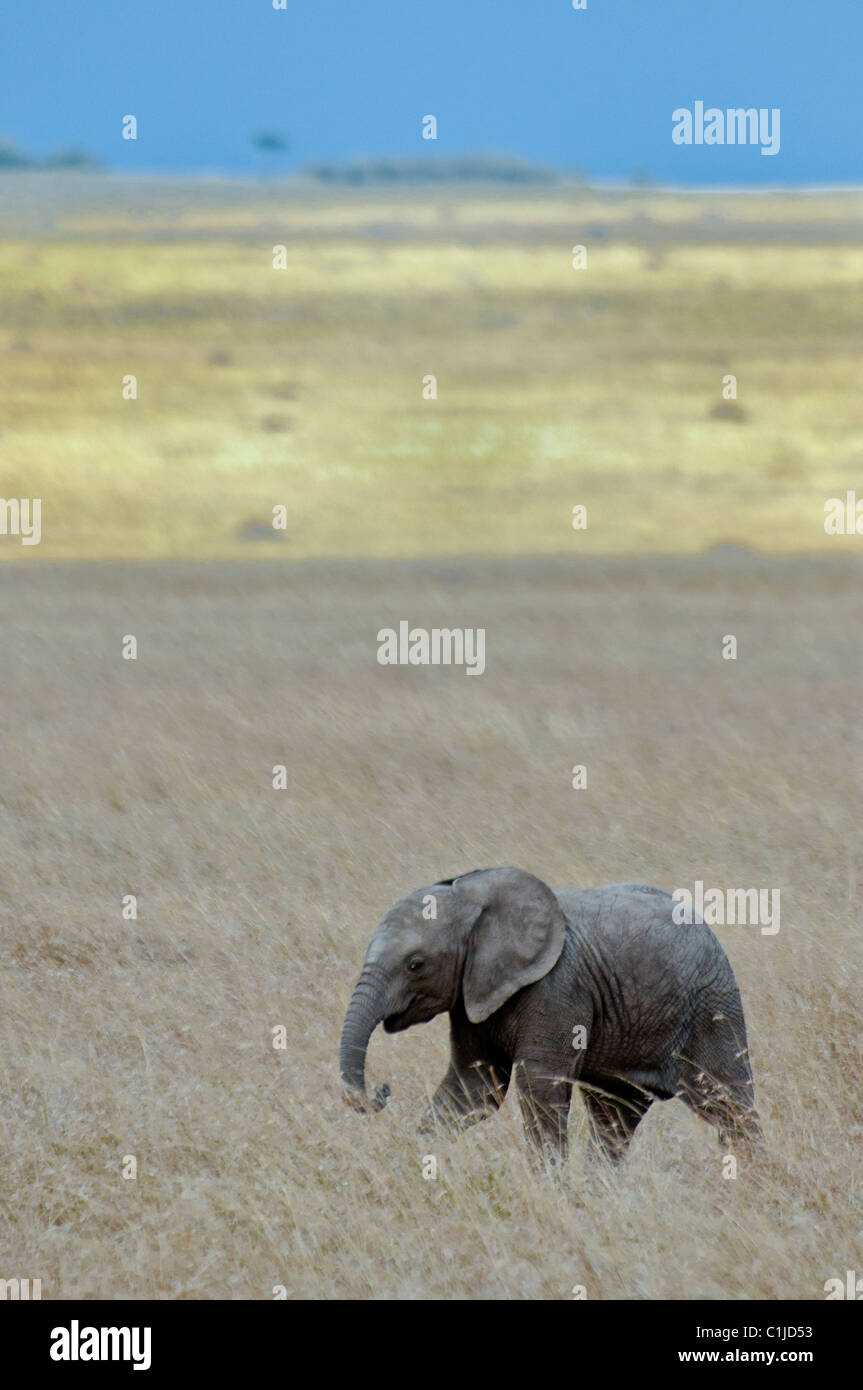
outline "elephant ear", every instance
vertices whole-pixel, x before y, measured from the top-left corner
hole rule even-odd
[[[564,947],[565,920],[556,896],[546,884],[525,872],[512,867],[475,872],[454,881],[453,892],[467,911],[470,930],[463,979],[463,997],[468,1018],[473,1024],[484,1021],[520,989],[543,978],[555,965]]]

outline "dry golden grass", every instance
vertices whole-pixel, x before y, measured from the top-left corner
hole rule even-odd
[[[41,497],[45,511],[40,558],[238,558],[250,552],[241,532],[283,504],[289,520],[281,548],[292,557],[546,554],[697,553],[717,542],[737,541],[760,551],[817,553],[824,545],[824,501],[858,487],[863,434],[859,409],[863,194],[609,194],[575,187],[496,195],[446,189],[335,196],[297,186],[0,176],[1,497]],[[715,418],[725,375],[737,376],[742,421]],[[575,504],[588,506],[589,528],[574,539],[570,519]],[[20,545],[0,536],[0,561],[30,559]],[[573,270],[571,247],[587,246],[587,270]],[[287,247],[287,269],[272,270],[273,246]],[[127,375],[138,378],[138,400],[121,398]],[[421,397],[427,375],[438,377],[438,400]],[[833,549],[853,549],[855,538],[833,538]]]
[[[822,1298],[824,1280],[859,1265],[861,780],[859,775],[860,571],[849,560],[538,561],[10,568],[3,573],[4,734],[0,786],[0,1148],[0,1274],[43,1279],[43,1297],[269,1298],[280,1283],[292,1298],[567,1298],[582,1283],[590,1298]],[[573,1103],[574,1154],[559,1186],[530,1173],[514,1103],[455,1144],[438,1144],[439,1179],[424,1182],[415,1122],[447,1063],[447,1020],[371,1043],[369,1075],[394,1087],[388,1111],[367,1121],[342,1106],[336,1069],[340,1021],[370,933],[386,906],[408,890],[466,868],[513,862],[562,887],[634,879],[670,888],[693,883],[780,888],[783,929],[773,938],[746,927],[719,929],[742,988],[770,1153],[761,1164],[723,1181],[715,1135],[676,1103],[653,1107],[621,1172],[585,1168],[581,1102]],[[416,624],[486,626],[488,669],[479,679],[457,670],[378,667],[375,632],[404,616]],[[733,631],[741,644],[737,663],[720,660],[720,639]],[[120,919],[124,893],[139,894],[139,921]],[[570,789],[572,763],[588,764],[588,790]],[[138,636],[138,662],[120,660],[122,636]],[[287,765],[289,790],[271,790],[271,768]],[[137,1181],[119,1176],[125,1154],[138,1156]],[[286,1026],[288,1051],[273,1051],[271,1028]]]

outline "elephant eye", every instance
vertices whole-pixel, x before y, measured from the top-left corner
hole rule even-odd
[[[422,958],[414,958],[409,963],[408,968],[411,973],[413,973],[419,970],[424,966],[425,962]]]

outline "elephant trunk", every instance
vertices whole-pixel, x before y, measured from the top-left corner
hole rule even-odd
[[[371,1035],[385,1015],[384,991],[381,985],[364,973],[356,985],[345,1016],[340,1045],[340,1072],[345,1091],[345,1099],[355,1108],[363,1112],[382,1109],[390,1093],[388,1085],[376,1089],[373,1101],[367,1098],[365,1084],[365,1064],[367,1048]]]

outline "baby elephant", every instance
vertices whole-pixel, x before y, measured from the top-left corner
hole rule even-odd
[[[450,1011],[451,1064],[423,1119],[420,1133],[431,1134],[438,1123],[459,1130],[489,1116],[501,1105],[514,1072],[527,1134],[537,1151],[554,1159],[565,1157],[568,1115],[573,1083],[583,1086],[595,1147],[614,1161],[623,1157],[637,1126],[653,1101],[679,1097],[719,1129],[721,1143],[760,1139],[742,1006],[735,978],[719,941],[705,924],[678,925],[672,920],[673,898],[659,889],[630,884],[556,893],[534,876],[512,867],[473,872],[413,893],[392,907],[374,934],[348,1008],[341,1037],[340,1067],[347,1100],[359,1110],[382,1109],[390,1090],[383,1086],[370,1101],[365,1094],[365,1058],[370,1035],[381,1020],[390,1034]]]

